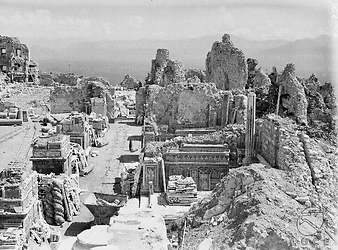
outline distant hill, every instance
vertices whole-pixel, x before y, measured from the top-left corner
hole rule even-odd
[[[300,77],[308,77],[314,72],[321,82],[328,81],[332,82],[332,67],[333,61],[332,44],[327,40],[325,41],[321,36],[316,39],[303,39],[292,42],[273,48],[259,51],[251,55],[252,57],[256,58],[261,66],[270,70],[272,66],[276,66],[278,70],[282,71],[287,63],[294,63],[296,67],[296,74]]]
[[[151,60],[155,57],[157,48],[166,48],[170,50],[170,59],[175,59],[182,60],[186,68],[196,68],[205,69],[205,62],[206,56],[214,41],[223,39],[221,34],[190,39],[178,40],[151,40],[113,41],[109,40],[97,41],[85,41],[61,39],[53,40],[44,39],[25,41],[30,48],[31,52],[31,58],[39,63],[41,71],[50,71],[73,72],[79,75],[89,75],[106,77],[113,84],[117,84],[123,80],[125,74],[129,74],[140,80],[144,80],[150,70]],[[325,81],[329,80],[330,69],[329,71],[327,65],[331,63],[330,53],[331,45],[329,36],[321,36],[315,39],[305,39],[297,41],[276,40],[254,41],[231,35],[231,39],[235,45],[243,51],[247,57],[255,57],[258,61],[260,66],[271,71],[272,66],[276,66],[281,71],[287,63],[292,62],[296,64],[296,69],[300,76],[308,77],[313,72],[317,74],[321,81]]]

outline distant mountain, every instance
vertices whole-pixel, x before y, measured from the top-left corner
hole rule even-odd
[[[288,43],[274,48],[262,50],[253,54],[249,55],[257,59],[261,67],[270,71],[273,66],[276,66],[278,70],[282,71],[287,63],[294,63],[296,67],[296,75],[300,77],[308,77],[314,72],[321,82],[328,81],[332,81],[333,57],[331,39],[327,36],[321,36],[314,39],[303,39]]]
[[[206,56],[212,45],[216,40],[221,41],[223,35],[214,35],[196,38],[179,40],[146,40],[148,39],[125,41],[113,41],[109,40],[97,41],[84,41],[68,39],[40,39],[35,41],[31,40],[27,45],[31,48],[31,59],[38,61],[41,71],[52,71],[73,72],[79,75],[89,75],[106,77],[112,84],[116,84],[122,81],[125,74],[129,74],[143,81],[150,70],[151,60],[155,57],[157,48],[166,48],[170,50],[170,59],[175,59],[182,60],[186,68],[196,68],[205,69],[205,62]],[[328,45],[329,37],[321,36],[312,40],[307,40],[303,43],[298,41],[275,40],[255,41],[242,38],[237,36],[231,35],[231,39],[235,45],[243,51],[247,57],[252,57],[256,58],[261,66],[270,70],[272,66],[277,66],[280,70],[289,62],[294,62],[299,69],[307,66],[309,72],[323,71],[323,66],[327,64],[329,55]],[[322,64],[316,63],[315,57],[319,57]],[[315,50],[315,53],[310,51]]]

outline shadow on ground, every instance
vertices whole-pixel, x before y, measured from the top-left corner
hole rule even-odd
[[[117,158],[120,162],[121,163],[127,163],[138,162],[139,160],[139,156],[135,154],[136,155],[122,155],[118,158]]]
[[[73,222],[67,229],[64,235],[67,236],[76,236],[82,232],[83,231],[91,228],[93,221],[88,221],[90,222]]]

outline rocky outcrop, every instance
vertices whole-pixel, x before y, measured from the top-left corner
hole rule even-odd
[[[295,68],[294,64],[290,63],[291,64],[287,64],[281,76],[278,80],[278,85],[282,86],[281,105],[283,108],[285,113],[288,115],[294,116],[297,122],[301,124],[307,124],[307,112],[308,102],[305,93],[304,88],[295,75]]]
[[[206,65],[206,81],[216,83],[217,88],[225,90],[237,89],[243,89],[247,83],[248,71],[246,60],[243,52],[234,46],[230,39],[230,35],[226,34],[222,37],[222,42],[216,41],[212,46],[211,51],[207,54]]]
[[[125,88],[128,89],[134,89],[140,86],[139,82],[140,84],[140,81],[139,81],[135,78],[127,74],[127,76],[126,74],[123,80],[120,84],[120,86]]]

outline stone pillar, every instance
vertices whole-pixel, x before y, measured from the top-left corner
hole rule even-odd
[[[228,124],[229,110],[230,101],[230,97],[231,93],[229,91],[228,93],[224,93],[226,94],[222,97],[222,101],[221,120],[221,126],[224,127]]]
[[[247,112],[246,127],[245,148],[245,157],[242,164],[247,165],[252,164],[255,158],[255,122],[256,102],[256,97],[255,93],[251,92],[250,92],[248,96],[247,103]]]

